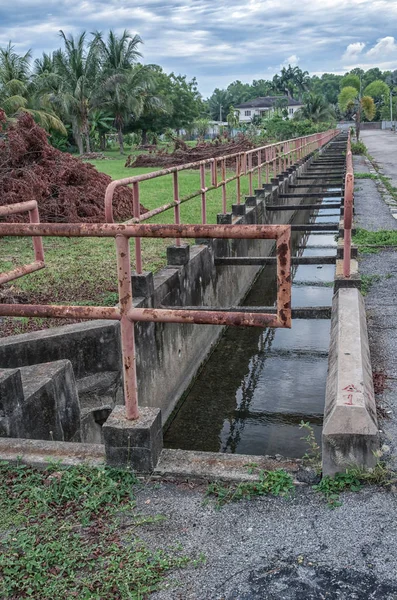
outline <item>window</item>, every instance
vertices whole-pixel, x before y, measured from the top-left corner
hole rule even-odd
[[[294,113],[294,109],[292,108],[289,109],[289,114],[293,114]]]
[[[245,112],[245,116],[251,116],[251,110],[246,110]]]

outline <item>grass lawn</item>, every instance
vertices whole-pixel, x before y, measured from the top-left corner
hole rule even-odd
[[[168,571],[188,565],[199,566],[204,557],[186,557],[179,548],[148,548],[140,539],[140,533],[146,525],[165,519],[160,515],[149,518],[137,514],[135,507],[135,495],[140,486],[132,473],[106,468],[74,467],[64,468],[57,464],[39,471],[27,466],[0,463],[0,499],[2,514],[0,526],[0,597],[5,600],[32,598],[36,600],[62,600],[75,597],[80,600],[142,600],[159,587]]]
[[[81,238],[43,238],[46,268],[10,283],[0,289],[0,301],[10,302],[107,305],[114,305],[117,299],[116,253],[113,239]],[[32,242],[30,238],[0,238],[0,272],[4,272],[33,260]],[[149,210],[167,203],[173,200],[172,175],[143,182],[140,187],[140,201]],[[153,171],[153,168],[124,168],[125,156],[121,158],[117,151],[107,153],[113,159],[92,161],[93,166],[115,179],[119,179]],[[165,264],[166,248],[173,240],[142,239],[143,269],[157,271]],[[0,335],[4,336],[61,324],[66,321],[60,320],[16,318],[4,318],[0,324]],[[181,223],[201,223],[201,198],[198,197],[181,205]],[[200,189],[199,171],[190,170],[180,173],[180,195],[183,196]],[[216,223],[217,214],[222,211],[222,196],[221,189],[207,193],[207,223]],[[174,218],[172,209],[153,218],[146,222],[172,223]],[[233,181],[228,187],[228,211],[236,200],[236,185]],[[243,196],[248,193],[248,181],[246,177],[241,181],[241,191]],[[131,240],[132,269],[135,265],[134,241]],[[210,174],[207,173],[207,185],[210,185]]]

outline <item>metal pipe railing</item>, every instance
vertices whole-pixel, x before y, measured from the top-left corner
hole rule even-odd
[[[241,204],[241,181],[242,177],[248,176],[249,195],[253,195],[253,176],[256,171],[258,175],[258,188],[262,187],[262,176],[265,171],[265,183],[269,183],[271,175],[276,176],[315,150],[320,148],[326,144],[338,134],[339,130],[330,130],[326,132],[284,141],[243,152],[208,159],[118,180],[110,183],[105,194],[105,221],[113,224],[113,199],[115,191],[119,187],[133,185],[133,198],[134,217],[126,223],[139,223],[147,220],[170,209],[174,209],[174,220],[175,224],[180,224],[180,204],[201,196],[201,224],[207,224],[207,208],[208,192],[220,188],[222,189],[222,198],[221,209],[224,214],[227,210],[227,185],[236,180],[236,203]],[[140,185],[145,181],[173,174],[173,200],[140,216],[139,203],[139,195]],[[197,190],[183,197],[179,197],[179,172],[193,169],[199,169],[200,186]],[[137,273],[142,273],[142,257],[140,240],[137,238],[135,246],[135,260]],[[227,176],[227,165],[234,161],[234,175]],[[206,170],[207,166],[211,172],[211,184],[206,186]],[[176,237],[176,244],[180,245],[180,240]]]
[[[42,269],[45,267],[44,258],[44,252],[42,240],[40,237],[33,237],[33,244],[35,259],[35,261],[29,264],[18,267],[6,273],[0,273],[0,284],[3,284],[12,281],[25,275]],[[0,208],[0,217],[18,214],[22,214],[28,211],[30,223],[40,223],[37,201],[33,200],[29,201],[2,206]]]
[[[126,409],[126,418],[130,420],[139,418],[134,329],[134,323],[138,321],[172,323],[190,323],[215,325],[248,326],[287,328],[291,327],[291,256],[290,239],[291,227],[287,225],[182,225],[132,224],[46,223],[0,223],[0,236],[32,236],[40,241],[42,236],[61,237],[114,237],[116,242],[117,258],[119,303],[117,307],[110,307],[8,304],[0,304],[0,316],[12,316],[87,319],[110,319],[120,321],[123,371],[124,394]],[[277,314],[236,311],[232,312],[178,309],[134,308],[133,303],[129,238],[188,238],[253,239],[275,239],[277,249]],[[6,214],[12,214],[8,206]]]

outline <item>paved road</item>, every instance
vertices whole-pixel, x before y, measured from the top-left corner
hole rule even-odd
[[[391,178],[393,185],[397,187],[397,134],[390,131],[377,130],[369,131],[361,131],[361,138],[367,147],[371,156],[374,158],[381,168],[382,173]]]

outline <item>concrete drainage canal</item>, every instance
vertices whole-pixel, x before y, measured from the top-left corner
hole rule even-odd
[[[218,225],[189,249],[174,246],[168,256],[168,266],[153,277],[152,272],[138,276],[138,289],[129,276],[134,305],[130,313],[151,314],[147,323],[143,317],[134,323],[140,418],[128,421],[123,406],[119,321],[93,321],[0,340],[0,439],[1,458],[28,456],[29,461],[43,462],[52,455],[72,463],[87,460],[131,467],[145,473],[156,469],[161,473],[180,472],[182,459],[169,449],[203,451],[202,462],[229,458],[247,455],[299,458],[308,450],[299,423],[309,422],[319,443],[323,442],[323,473],[330,474],[346,468],[351,460],[363,466],[373,466],[379,442],[364,307],[353,246],[349,258],[350,275],[341,274],[345,232],[348,219],[341,219],[348,205],[349,167],[351,156],[346,150],[346,139],[343,133],[328,143],[325,151],[313,152],[245,198],[246,203],[234,205],[231,213],[218,214]],[[222,312],[249,313],[250,323],[273,324],[277,306],[288,310],[289,304],[276,304],[276,295],[289,278],[280,266],[277,285],[276,262],[283,259],[271,255],[275,239],[258,239],[265,228],[250,229],[251,239],[230,239],[232,228],[215,237],[223,225],[278,225],[272,231],[286,230],[285,224],[291,223],[292,269],[292,329],[242,327],[223,329],[218,325],[231,322]],[[155,313],[178,314],[173,308],[185,308],[183,320],[152,323]],[[197,325],[186,317],[192,308],[201,315],[218,312]],[[185,456],[185,475],[192,474],[193,455]]]
[[[247,328],[229,328],[224,335],[181,403],[165,434],[165,446],[171,448],[256,455],[280,455],[290,457],[302,457],[307,449],[299,425],[302,420],[309,421],[319,443],[321,438],[330,336],[330,321],[337,247],[335,231],[295,231],[292,235],[292,254],[295,258],[293,269],[292,307],[295,312],[292,330]],[[276,276],[275,265],[269,265],[264,268],[244,301],[245,307],[276,306]],[[335,230],[339,225],[340,213],[334,206],[340,199],[340,189],[328,187],[327,192],[335,191],[335,197],[322,198],[321,208],[314,211],[298,211],[293,223],[297,226],[306,222],[312,225],[331,224]]]

